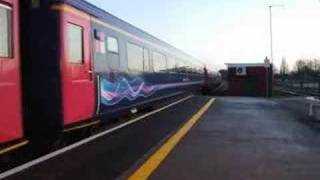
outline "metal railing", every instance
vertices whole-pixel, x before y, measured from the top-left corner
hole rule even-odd
[[[290,78],[278,78],[274,80],[274,88],[276,89],[290,92],[295,93],[298,95],[305,95],[320,96],[320,79],[316,78],[305,78],[297,79],[299,78],[294,79]]]

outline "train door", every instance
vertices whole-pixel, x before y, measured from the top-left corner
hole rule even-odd
[[[18,36],[18,0],[0,0],[0,143],[3,143],[21,138],[22,138],[23,134],[22,129],[22,111],[21,106],[20,73],[20,64]]]
[[[63,104],[64,124],[67,125],[88,120],[94,113],[95,104],[94,87],[91,59],[90,36],[91,29],[90,18],[86,14],[79,12],[81,16],[67,12],[63,12],[61,16],[62,18],[62,39],[63,37],[62,46],[62,52],[63,56],[62,60],[63,94]]]

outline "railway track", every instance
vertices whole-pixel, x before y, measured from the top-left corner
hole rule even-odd
[[[281,94],[283,94],[293,96],[318,96],[316,97],[320,96],[320,93],[312,92],[308,92],[304,91],[304,92],[300,90],[289,89],[281,88],[277,87],[279,88],[275,88],[275,91]]]

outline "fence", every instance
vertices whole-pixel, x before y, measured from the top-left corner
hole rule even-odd
[[[320,96],[320,78],[276,78],[274,81],[275,90],[276,89],[278,89],[290,91],[303,95],[307,95]]]

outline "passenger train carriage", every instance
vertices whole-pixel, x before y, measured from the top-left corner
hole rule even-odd
[[[165,98],[199,90],[204,82],[203,65],[195,59],[172,46],[137,28],[123,21],[83,0],[0,0],[0,23],[7,26],[0,26],[0,99],[0,143],[2,144],[23,138],[23,130],[27,138],[32,140],[52,134],[56,134],[74,127],[93,124],[102,119],[107,119],[129,111]]]

